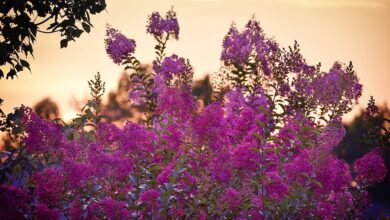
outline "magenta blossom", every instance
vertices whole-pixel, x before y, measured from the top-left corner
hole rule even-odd
[[[134,40],[128,38],[117,30],[108,26],[107,26],[105,42],[106,50],[107,53],[113,61],[114,63],[119,64],[121,63],[132,54],[135,50],[136,44]]]
[[[220,200],[222,205],[229,209],[234,209],[238,207],[241,203],[241,198],[240,194],[236,189],[229,187],[225,192]]]
[[[149,19],[147,27],[147,32],[151,34],[156,38],[160,38],[164,36],[168,39],[172,37],[172,38],[177,39],[179,38],[179,32],[180,30],[176,16],[176,12],[172,10],[168,11],[167,11],[165,18],[164,18],[157,12],[152,13],[149,17]]]
[[[141,194],[139,198],[139,202],[144,203],[146,203],[147,207],[148,210],[155,209],[159,207],[160,206],[159,197],[160,197],[160,193],[155,189],[150,189],[148,190],[147,190],[142,193]]]
[[[387,171],[387,169],[382,156],[380,149],[375,149],[370,152],[366,154],[362,157],[356,160],[354,164],[354,169],[357,175],[357,177],[356,177],[358,181],[362,181],[363,183],[372,184],[381,182],[385,178]]]

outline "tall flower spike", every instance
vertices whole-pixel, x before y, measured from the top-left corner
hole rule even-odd
[[[108,54],[113,61],[115,63],[119,65],[120,64],[135,51],[136,44],[134,40],[128,38],[117,30],[107,25],[105,42],[105,46],[107,54]]]

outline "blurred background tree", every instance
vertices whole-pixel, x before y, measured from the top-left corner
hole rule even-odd
[[[129,101],[129,93],[131,89],[130,85],[130,81],[129,72],[123,71],[117,85],[117,89],[108,93],[106,101],[102,103],[101,107],[102,111],[102,115],[104,115],[108,121],[113,122],[119,126],[123,125],[123,122],[127,121],[138,122],[144,117],[145,106],[135,104]],[[213,91],[209,75],[206,75],[205,78],[194,81],[192,87],[192,92],[195,97],[197,97],[198,103],[203,107],[208,105],[211,101],[213,97]],[[85,100],[78,100],[76,99],[72,100],[72,105],[75,110],[79,111],[82,107],[82,103],[86,103],[86,97]],[[147,70],[152,66],[143,64],[141,65]]]
[[[208,76],[208,73],[204,79],[194,81],[192,88],[192,93],[195,97],[196,96],[203,106],[206,106],[211,103],[213,95],[213,89],[211,84],[209,75]]]
[[[349,124],[345,124],[346,135],[338,147],[334,148],[336,155],[347,162],[352,166],[355,160],[361,157],[375,147],[382,147],[383,155],[387,169],[390,170],[390,141],[388,132],[390,127],[389,119],[390,117],[390,111],[385,103],[376,110],[375,114],[370,116],[368,115],[369,109],[365,111],[362,110],[358,116]],[[383,182],[377,184],[369,189],[369,193],[374,205],[367,210],[366,217],[370,219],[378,219],[382,216],[390,216],[390,175],[387,175]]]
[[[48,98],[45,98],[34,105],[33,110],[35,112],[41,117],[49,120],[53,120],[60,117],[60,111],[58,106],[50,97],[46,97]]]
[[[60,0],[56,1],[48,0],[2,0],[0,3],[0,67],[0,78],[12,79],[18,75],[16,74],[26,68],[30,70],[30,65],[26,59],[22,59],[21,57],[33,56],[33,45],[36,39],[37,33],[42,33],[49,34],[58,32],[62,38],[60,42],[61,48],[67,47],[69,41],[73,41],[77,38],[84,32],[90,32],[92,25],[90,21],[90,14],[98,14],[106,8],[105,0]]]
[[[108,96],[107,102],[103,103],[102,108],[102,115],[106,116],[110,121],[115,122],[123,122],[127,120],[130,120],[136,123],[138,120],[140,109],[134,106],[130,103],[128,99],[130,87],[130,79],[125,71],[121,75],[120,80],[119,78],[118,85],[116,91],[109,91]]]

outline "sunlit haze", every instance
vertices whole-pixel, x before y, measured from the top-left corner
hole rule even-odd
[[[365,105],[370,95],[373,95],[379,104],[389,99],[390,89],[390,75],[387,68],[390,56],[390,1],[386,0],[252,0],[231,1],[221,0],[131,1],[107,0],[107,7],[106,11],[92,17],[93,28],[91,33],[82,35],[80,39],[70,43],[66,49],[60,49],[60,37],[53,34],[38,34],[34,49],[34,59],[30,58],[32,73],[27,71],[20,73],[16,80],[0,80],[0,97],[5,100],[4,111],[9,112],[12,108],[23,104],[31,106],[45,97],[49,96],[59,104],[62,116],[66,119],[73,117],[77,112],[70,104],[72,97],[82,99],[88,95],[87,80],[91,79],[96,72],[100,72],[106,83],[107,91],[115,89],[123,67],[114,64],[106,54],[104,44],[105,24],[109,24],[137,42],[135,55],[145,63],[151,63],[154,57],[153,49],[154,45],[153,37],[146,34],[146,21],[149,14],[154,11],[164,13],[173,6],[178,16],[180,27],[179,41],[169,41],[167,54],[175,53],[190,60],[195,70],[195,78],[202,78],[205,74],[217,71],[220,65],[220,57],[222,40],[233,20],[239,28],[255,14],[266,34],[274,38],[283,46],[290,46],[296,40],[300,43],[303,55],[311,65],[321,62],[324,70],[328,70],[335,61],[347,62],[352,61],[363,86],[363,96],[360,100],[361,106]],[[350,120],[352,114],[348,114],[344,120]]]

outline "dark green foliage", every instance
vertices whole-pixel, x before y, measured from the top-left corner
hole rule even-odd
[[[389,110],[386,105],[381,109],[378,108],[375,103],[375,99],[371,96],[368,104],[366,110],[364,117],[368,128],[367,134],[365,136],[365,140],[368,145],[373,146],[377,146],[386,148],[390,148],[390,119],[388,118]]]
[[[17,77],[17,73],[26,68],[30,70],[30,66],[28,62],[20,57],[29,55],[33,56],[33,45],[36,39],[37,32],[44,33],[54,33],[58,32],[62,38],[60,42],[61,48],[67,47],[69,41],[73,41],[77,38],[84,32],[90,32],[92,25],[90,21],[90,14],[97,14],[104,10],[106,6],[105,0],[59,0],[55,1],[49,0],[2,0],[0,3],[0,30],[1,34],[0,39],[0,79],[4,77],[7,79]],[[47,29],[42,29],[44,25]]]

